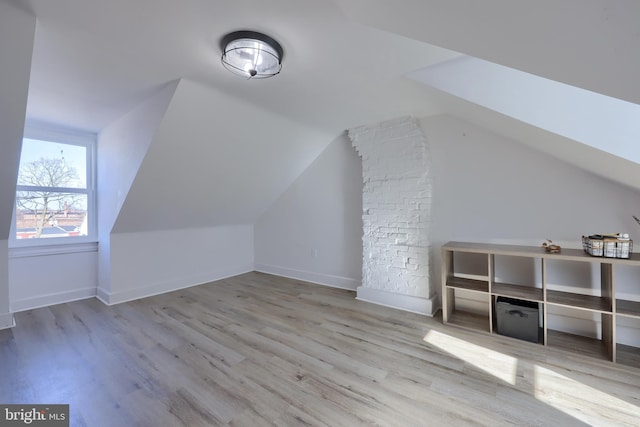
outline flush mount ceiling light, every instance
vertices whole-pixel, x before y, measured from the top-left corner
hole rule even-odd
[[[277,75],[280,71],[282,66],[283,50],[279,43],[272,38],[262,33],[251,31],[237,31],[228,34],[222,38],[220,43],[223,53],[221,59],[222,64],[229,70],[234,73],[247,79],[259,79],[271,77]]]

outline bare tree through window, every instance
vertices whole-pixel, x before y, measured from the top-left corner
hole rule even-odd
[[[16,197],[16,238],[66,237],[71,236],[86,235],[87,193],[85,170],[78,172],[78,162],[83,156],[85,148],[52,142],[45,150],[46,141],[31,141],[29,156],[24,150],[19,170]],[[66,148],[72,151],[72,161],[65,158]],[[57,146],[58,151],[49,150]],[[43,155],[36,157],[38,152]]]

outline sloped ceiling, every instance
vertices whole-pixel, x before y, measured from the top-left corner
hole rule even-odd
[[[449,96],[444,96],[440,99],[442,104],[448,104],[447,109],[458,112],[458,117],[463,117],[469,122],[491,131],[499,135],[561,160],[567,163],[585,170],[593,174],[633,189],[640,190],[640,168],[638,164],[630,160],[622,158],[543,129],[523,122],[508,116],[463,100]],[[540,171],[542,175],[546,171]]]
[[[331,141],[330,133],[311,130],[295,122],[201,84],[182,79],[176,90],[170,105],[145,157],[118,217],[113,232],[145,231],[239,224],[253,224],[261,213],[277,198]]]
[[[546,141],[539,149],[580,166],[583,158],[608,155],[568,138],[561,137],[466,102],[406,78],[409,73],[465,54],[635,103],[640,103],[640,57],[636,51],[640,43],[640,3],[630,0],[582,0],[523,2],[504,0],[407,0],[400,3],[389,0],[238,0],[231,2],[204,0],[108,0],[24,0],[25,4],[38,19],[27,110],[28,118],[98,132],[154,94],[169,81],[182,80],[121,209],[114,231],[129,231],[250,222],[275,199],[330,141],[347,128],[409,114],[419,116],[446,113],[492,127],[493,131],[537,147],[540,136]],[[249,82],[232,75],[220,65],[219,38],[239,28],[265,32],[281,42],[285,51],[282,73],[273,79]],[[638,168],[623,159],[609,156],[612,169]],[[608,173],[605,167],[603,175],[640,189],[640,182]]]
[[[9,4],[0,4],[0,151],[0,240],[8,240],[15,197],[15,189],[24,123],[31,57],[35,27],[35,19],[29,14]]]
[[[494,116],[493,125],[482,124],[490,129],[498,129],[500,133],[553,156],[563,158],[567,162],[624,184],[640,182],[637,178],[640,171],[640,147],[637,143],[640,139],[640,105],[544,78],[469,56],[460,57],[424,68],[409,74],[411,78],[443,91],[467,102],[452,109],[459,112],[468,110],[467,106],[475,106],[474,110],[465,114],[477,124],[480,116]],[[528,128],[540,130],[536,136],[523,137],[523,131]],[[501,116],[513,119],[509,126],[504,119],[499,126],[494,123]]]
[[[175,81],[168,84],[155,95],[107,127],[100,133],[97,150],[98,214],[98,231],[103,245],[110,240],[108,238],[113,228],[149,148],[155,137],[176,91],[180,81]],[[153,218],[153,214],[147,213],[148,217]]]
[[[640,56],[637,51],[640,44],[640,2],[633,0],[541,0],[532,2],[505,0],[404,0],[401,7],[394,0],[336,0],[344,12],[356,22],[445,48],[533,74],[635,103],[640,103],[640,85],[636,84],[640,71]]]

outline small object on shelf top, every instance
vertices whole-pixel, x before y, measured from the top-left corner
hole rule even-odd
[[[542,247],[544,248],[546,252],[551,253],[559,253],[561,252],[561,248],[559,245],[553,244],[552,240],[548,239],[547,240],[547,241],[542,243]]]

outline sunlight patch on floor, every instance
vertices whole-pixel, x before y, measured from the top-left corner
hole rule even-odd
[[[528,362],[522,362],[524,370],[528,372],[532,369],[534,377],[534,389],[530,392],[537,400],[582,422],[592,425],[620,425],[637,426],[640,418],[640,406],[631,403],[547,368]],[[511,385],[516,385],[518,362],[516,358],[431,329],[422,340],[477,368]]]
[[[640,419],[640,407],[572,379],[546,368],[539,366],[534,366],[535,378],[535,397],[539,400],[581,421],[591,424],[602,425],[607,422],[616,424],[623,421],[631,426],[637,426]],[[578,404],[577,400],[586,400],[593,405]],[[611,418],[606,414],[612,414]],[[613,421],[615,416],[615,423]]]
[[[511,385],[515,385],[516,381],[517,367],[518,360],[513,357],[485,348],[434,330],[430,330],[424,338],[424,341],[441,349],[491,375]]]

